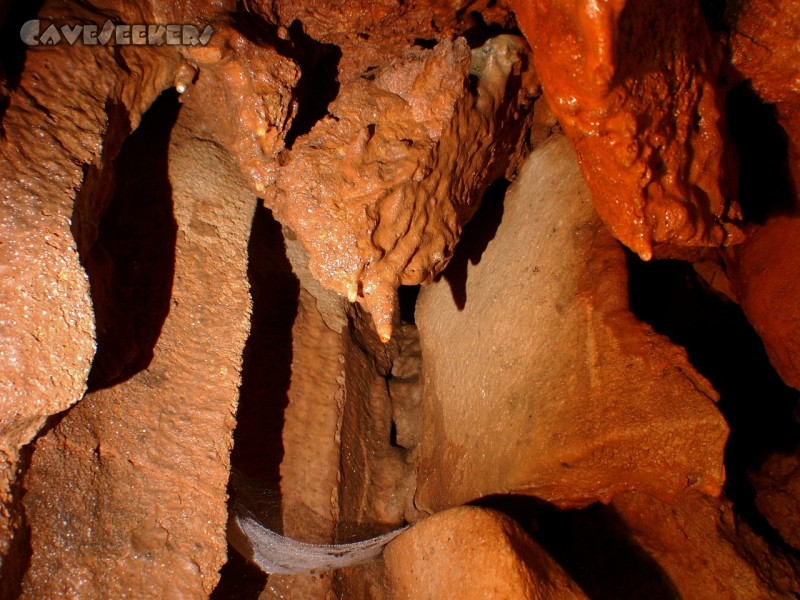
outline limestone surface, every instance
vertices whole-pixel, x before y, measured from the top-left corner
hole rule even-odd
[[[715,495],[724,481],[722,455],[728,429],[714,402],[717,393],[691,366],[683,352],[633,317],[627,306],[627,275],[622,248],[608,235],[592,207],[569,140],[556,135],[532,153],[496,211],[502,216],[498,227],[462,239],[463,252],[441,279],[421,291],[417,312],[424,362],[424,396],[416,504],[430,512],[492,494],[525,493],[564,506],[583,506],[595,500],[607,501],[623,490],[644,490],[667,499],[689,486]]]
[[[442,512],[406,531],[390,543],[385,552],[385,571],[392,590],[388,597],[398,599],[435,599],[453,597],[468,599],[491,598],[511,598],[526,600],[582,599],[586,597],[580,589],[547,553],[523,531],[517,523],[501,513],[473,507],[461,507]]]
[[[442,270],[451,257],[461,229],[475,211],[485,188],[508,170],[520,138],[506,136],[523,113],[526,95],[519,92],[525,45],[520,38],[502,36],[471,52],[464,39],[442,42],[432,49],[411,49],[392,61],[342,85],[328,112],[306,135],[300,136],[279,164],[244,160],[244,168],[277,216],[294,230],[310,255],[309,270],[325,287],[367,307],[384,342],[390,339],[397,286],[426,283]]]

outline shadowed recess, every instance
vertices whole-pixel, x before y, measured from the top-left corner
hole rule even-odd
[[[416,324],[415,317],[416,303],[422,286],[418,285],[408,286],[401,285],[398,289],[398,296],[401,320],[405,323],[412,324]]]
[[[293,98],[297,103],[297,112],[287,133],[284,140],[286,148],[290,150],[297,138],[310,132],[314,125],[328,114],[328,106],[338,96],[340,85],[338,78],[338,67],[343,52],[338,46],[319,42],[310,37],[304,30],[301,20],[294,20],[288,29],[288,40],[278,35],[278,27],[259,14],[243,6],[235,15],[235,23],[237,30],[254,43],[271,47],[281,55],[294,61],[300,68],[300,77],[293,91]]]
[[[733,502],[738,515],[755,531],[769,542],[791,551],[755,507],[755,491],[747,476],[748,470],[757,470],[772,453],[791,453],[800,441],[800,429],[794,413],[798,398],[797,392],[784,384],[770,363],[761,341],[738,306],[710,290],[695,272],[691,264],[674,260],[656,260],[645,263],[629,252],[628,261],[630,276],[629,288],[631,309],[638,318],[650,324],[654,330],[685,348],[693,367],[710,381],[720,395],[719,408],[732,430],[725,452],[726,481],[724,491]]]
[[[13,2],[0,1],[0,81],[5,88],[5,93],[15,90],[19,84],[26,56],[27,46],[22,42],[20,31],[23,24],[37,16],[45,0],[17,0]],[[0,121],[8,107],[9,99],[4,93],[0,93]],[[0,132],[3,126],[0,122]]]
[[[581,587],[592,600],[674,600],[681,597],[671,579],[638,543],[631,536],[626,526],[611,507],[596,504],[581,510],[555,511],[539,519],[539,528],[534,537]]]
[[[470,48],[477,48],[483,45],[491,38],[504,34],[508,34],[522,36],[520,31],[513,22],[505,24],[509,26],[497,23],[487,23],[482,13],[475,10],[470,10],[466,15],[464,9],[460,9],[457,13],[464,29],[462,34],[469,44]]]
[[[489,244],[495,237],[504,213],[504,203],[505,195],[510,183],[507,179],[501,178],[492,183],[486,191],[483,197],[479,208],[472,218],[464,227],[459,241],[455,248],[453,256],[442,275],[449,284],[453,298],[459,310],[463,310],[466,304],[466,286],[468,271],[468,264],[477,265]]]
[[[750,88],[749,81],[736,86],[728,95],[726,110],[730,133],[734,141],[740,164],[739,185],[739,201],[746,221],[763,224],[770,215],[787,214],[794,212],[796,194],[788,163],[788,137],[778,122],[774,106],[763,103]]]
[[[239,498],[270,527],[280,532],[280,467],[284,453],[282,435],[292,368],[292,329],[297,314],[300,288],[287,257],[281,226],[260,202],[254,215],[248,249],[249,257],[248,276],[253,304],[249,337],[244,349],[240,395],[231,461],[232,472],[228,490],[232,499]],[[258,568],[241,559],[233,549],[228,550],[229,561],[221,570],[221,579],[211,598],[257,598],[265,583],[264,575]],[[270,504],[263,510],[257,510],[266,503]]]
[[[556,561],[592,600],[674,600],[680,597],[671,579],[632,537],[625,525],[612,508],[597,504],[578,510],[560,510],[536,498],[516,495],[508,496],[497,495],[482,499],[474,504],[503,512],[517,521]]]
[[[97,333],[97,350],[89,378],[89,392],[125,381],[148,366],[153,357],[154,348],[169,310],[173,283],[177,226],[173,213],[172,190],[168,175],[168,150],[170,134],[180,109],[177,93],[171,89],[161,95],[143,117],[139,128],[126,138],[115,158],[114,146],[120,142],[113,132],[114,124],[128,119],[119,106],[107,106],[111,120],[101,163],[86,168],[84,183],[75,203],[72,228],[90,283]]]
[[[290,149],[297,138],[309,132],[317,122],[328,114],[328,106],[337,97],[339,90],[338,67],[342,53],[337,45],[319,43],[305,33],[301,21],[295,20],[289,28],[289,35],[294,45],[295,53],[293,57],[300,65],[301,76],[293,93],[298,103],[298,111],[285,138],[286,148]]]

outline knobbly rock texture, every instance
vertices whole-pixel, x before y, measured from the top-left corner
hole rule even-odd
[[[501,513],[473,507],[462,507],[443,512],[406,531],[390,543],[385,552],[385,572],[392,591],[387,597],[399,599],[432,599],[454,597],[469,599],[477,598],[559,599],[586,598],[582,591],[544,550],[526,534],[516,522]]]
[[[315,299],[301,289],[297,316],[293,329],[292,356],[292,373],[282,435],[284,455],[280,465],[281,485],[281,518],[284,535],[306,542],[329,543],[336,541],[336,527],[339,515],[338,497],[341,459],[339,444],[343,403],[346,390],[343,372],[344,352],[340,335],[327,327],[316,307]],[[283,575],[269,577],[262,598],[323,598],[331,589],[331,578],[297,575]]]
[[[726,151],[722,111],[723,91],[718,85],[719,56],[712,44],[700,7],[696,0],[632,2],[620,0],[599,3],[578,1],[534,0],[511,2],[520,25],[532,47],[535,66],[550,105],[578,151],[582,169],[597,210],[616,237],[646,260],[653,254],[653,245],[716,246],[740,242],[739,211],[735,200],[734,175]]]
[[[8,554],[12,535],[7,516],[19,514],[11,490],[20,448],[31,440],[49,416],[65,410],[82,396],[94,353],[94,320],[87,279],[79,260],[79,248],[70,225],[96,219],[103,206],[76,205],[87,169],[111,160],[120,141],[162,89],[170,85],[180,62],[179,56],[127,47],[116,60],[113,51],[74,46],[54,52],[44,46],[29,50],[21,79],[10,95],[8,108],[2,118],[2,143],[0,226],[0,357],[4,374],[0,380],[0,501],[3,507],[0,519],[0,555]],[[53,2],[42,11],[51,18],[84,14],[69,3]],[[127,6],[126,18],[141,20],[148,11],[144,2],[141,7]],[[114,121],[113,112],[125,115]]]
[[[28,597],[121,597],[128,595],[201,597],[212,592],[225,557],[226,493],[234,409],[238,395],[240,362],[248,328],[250,301],[246,282],[247,242],[255,202],[230,156],[214,144],[197,138],[190,125],[197,118],[197,105],[189,103],[173,131],[169,151],[169,176],[178,231],[170,310],[147,368],[121,384],[91,393],[51,431],[39,440],[27,479],[25,504],[31,530],[32,556],[24,587]],[[203,165],[216,164],[215,171],[206,173]]]
[[[451,40],[460,35],[470,34],[470,30],[493,27],[513,30],[514,17],[504,2],[497,3],[490,0],[467,1],[459,0],[444,2],[436,0],[425,0],[410,2],[397,2],[393,0],[334,2],[323,4],[314,4],[298,0],[249,0],[246,4],[248,10],[276,28],[279,38],[291,40],[306,36],[330,49],[339,49],[338,80],[344,83],[379,65],[384,65],[397,57],[397,48],[430,47],[441,41]]]
[[[413,467],[403,449],[391,445],[392,404],[389,383],[402,378],[392,367],[409,354],[396,341],[387,346],[380,342],[367,315],[361,311],[344,311],[340,314],[351,326],[338,333],[327,326],[319,308],[319,300],[301,290],[294,330],[292,373],[282,437],[284,454],[281,464],[281,520],[284,534],[303,541],[320,543],[349,542],[400,526],[411,502],[413,491]],[[262,598],[324,598],[335,591],[346,596],[380,578],[374,567],[367,566],[334,578],[330,574],[270,576]],[[302,283],[309,276],[302,263],[294,262]],[[408,366],[402,375],[410,376]]]
[[[740,442],[723,455],[728,428],[715,406],[717,394],[687,360],[687,353],[634,318],[628,307],[626,254],[612,233],[642,256],[686,256],[745,310],[784,379],[797,387],[795,219],[769,211],[737,252],[697,252],[695,247],[731,244],[739,239],[736,176],[722,111],[727,87],[719,78],[721,60],[733,60],[724,77],[776,106],[797,184],[797,1],[731,3],[719,37],[710,37],[698,2],[412,1],[303,2],[299,0],[45,1],[38,16],[68,21],[213,24],[212,42],[198,47],[37,47],[15,55],[7,49],[36,7],[18,0],[0,7],[8,23],[0,49],[0,187],[0,598],[193,597],[331,598],[482,597],[549,598],[611,596],[626,585],[585,588],[587,567],[565,556],[552,541],[566,537],[560,520],[577,514],[587,537],[596,514],[612,515],[628,553],[642,589],[693,598],[774,598],[798,595],[796,455],[755,453],[749,480],[741,465],[742,418],[729,421]],[[225,546],[227,504],[257,498],[269,525],[301,541],[348,542],[416,522],[391,545],[385,560],[329,573],[268,577]],[[507,510],[514,518],[476,507],[430,514],[473,500]],[[732,59],[714,46],[730,33]],[[721,497],[726,468],[737,471]],[[551,105],[539,102],[540,82]]]
[[[421,291],[417,314],[425,365],[423,371],[425,384],[416,503],[421,509],[436,510],[492,494],[524,492],[563,506],[583,506],[597,499],[606,501],[625,489],[645,490],[668,499],[687,486],[717,494],[725,476],[721,460],[728,429],[714,405],[715,391],[689,364],[684,354],[633,317],[628,308],[623,250],[608,236],[593,210],[569,140],[556,135],[531,154],[500,206],[485,207],[502,216],[496,231],[489,227],[463,239],[463,252],[440,280]]]
[[[326,287],[351,300],[362,302],[372,315],[382,340],[390,340],[396,287],[427,282],[448,263],[461,228],[475,210],[485,187],[495,178],[506,173],[520,138],[507,138],[507,129],[514,125],[525,106],[526,92],[519,93],[525,43],[518,38],[504,35],[471,52],[464,39],[442,42],[431,50],[411,49],[390,63],[371,70],[343,86],[323,117],[308,134],[299,138],[278,168],[270,164],[246,162],[245,167],[278,219],[289,224],[309,251],[311,273]]]
[[[194,145],[189,134],[171,152],[174,201],[180,233],[170,316],[163,329],[150,370],[124,384],[94,394],[41,442],[29,475],[27,503],[32,555],[25,583],[25,592],[32,596],[122,594],[135,590],[156,595],[179,590],[185,595],[204,595],[213,591],[224,556],[225,499],[230,441],[243,341],[247,326],[246,241],[255,199],[231,193],[241,182],[237,171],[226,171],[225,153]],[[26,232],[22,211],[54,221],[52,227],[31,222],[30,235],[38,230],[45,248],[59,249],[57,239],[68,244],[56,261],[26,242],[34,263],[44,257],[43,267],[59,269],[53,281],[69,282],[77,261],[71,234],[87,257],[87,270],[103,273],[104,253],[97,253],[98,224],[109,202],[107,172],[124,136],[160,91],[172,85],[189,86],[199,61],[212,65],[221,58],[211,47],[206,54],[191,51],[188,60],[172,49],[75,47],[29,51],[27,69],[3,121],[11,151],[40,149],[43,158],[23,153],[9,164],[22,174],[33,165],[47,170],[47,175],[5,179],[42,198],[35,201],[14,193],[17,215],[5,220],[17,231]],[[34,433],[46,415],[62,410],[81,395],[92,356],[92,328],[74,316],[89,308],[85,276],[67,292],[38,293],[26,279],[43,277],[28,268],[15,278],[25,294],[46,301],[35,327],[43,333],[62,319],[81,335],[62,334],[69,346],[52,372],[73,373],[75,385],[32,373],[11,376],[10,382],[52,383],[58,392],[47,394],[56,404],[38,418],[26,418]],[[130,377],[128,357],[118,353],[113,363],[96,362],[93,374],[110,384],[116,376]],[[156,21],[156,12],[169,22],[186,21],[179,13],[141,6],[142,13],[108,13],[128,22]],[[223,68],[220,76],[203,78],[211,97],[224,101],[225,94],[212,94],[215,81],[230,93],[236,90]],[[139,338],[132,345],[122,330],[105,342],[100,330],[101,351],[119,342],[136,353]],[[208,139],[218,123],[195,115],[196,136]],[[75,7],[52,5],[42,16],[78,18]],[[113,330],[126,309],[121,313],[97,314],[98,322]],[[38,359],[36,349],[18,351],[35,359],[27,368],[48,369],[48,361]],[[23,388],[26,406],[21,415],[40,410]],[[218,178],[200,176],[211,164],[219,165]],[[226,259],[217,258],[221,239],[229,239]],[[99,287],[93,290],[95,303],[111,298]],[[49,353],[54,347],[42,333],[38,347]],[[205,287],[215,287],[221,294],[213,300],[204,296]],[[11,342],[37,340],[35,336],[20,336]],[[209,340],[218,336],[228,340],[223,346]],[[194,346],[180,343],[188,335],[196,341]],[[37,179],[48,183],[34,190],[31,183]],[[80,166],[92,163],[85,180]],[[75,89],[75,97],[63,96],[63,89]],[[94,65],[88,70],[75,69],[76,64]],[[227,329],[215,333],[214,320]],[[207,373],[205,380],[194,381],[197,373]],[[75,266],[60,266],[70,256]],[[184,502],[195,505],[189,517]],[[83,362],[75,367],[72,352]],[[44,147],[36,132],[44,133]],[[216,346],[216,355],[204,350]]]
[[[404,349],[397,336],[388,346],[379,341],[368,314],[352,308],[314,281],[308,269],[308,256],[291,230],[285,227],[282,235],[268,244],[254,240],[250,249],[270,256],[266,264],[257,258],[260,275],[250,274],[257,289],[254,322],[265,337],[268,330],[262,320],[280,315],[292,321],[290,347],[291,368],[286,382],[278,372],[266,376],[285,349],[273,346],[281,339],[258,337],[245,374],[245,390],[239,418],[257,421],[240,424],[235,437],[234,463],[264,487],[278,485],[280,500],[275,521],[269,524],[295,539],[316,543],[348,542],[401,525],[413,492],[413,469],[403,449],[391,445],[392,402],[389,397],[392,382],[417,379],[419,366],[413,367],[415,346],[413,331],[407,335],[409,349]],[[270,576],[261,593],[262,598],[323,598],[336,591],[348,596],[367,580],[378,580],[373,565],[335,578],[331,574]],[[290,274],[300,284],[295,308],[276,306],[284,302],[281,290],[270,287],[275,278],[286,279]],[[277,433],[279,449],[260,442],[276,419],[283,420]],[[282,252],[290,269],[289,274],[276,269]],[[263,404],[279,403],[274,412],[263,415]],[[261,225],[254,235],[263,241],[267,227]],[[285,385],[286,405],[281,407],[281,385]],[[278,479],[271,472],[277,459]],[[398,324],[397,331],[401,334],[409,328]],[[258,450],[271,453],[259,458]]]

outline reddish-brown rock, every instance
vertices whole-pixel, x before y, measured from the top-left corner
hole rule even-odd
[[[754,89],[764,101],[776,106],[780,124],[784,127],[789,139],[789,161],[796,192],[800,189],[800,45],[796,42],[800,36],[800,2],[796,0],[783,0],[761,1],[750,0],[737,5],[736,21],[734,27],[735,34],[732,38],[733,64],[750,83]]]
[[[800,307],[797,302],[800,297],[800,217],[776,216],[763,226],[753,230],[744,245],[736,249],[733,271],[734,284],[739,301],[749,320],[763,341],[772,364],[787,384],[800,390]]]
[[[292,356],[292,373],[282,435],[284,455],[280,465],[281,485],[281,518],[284,534],[298,540],[315,543],[335,543],[339,511],[338,501],[342,459],[340,452],[342,414],[346,389],[344,371],[345,354],[342,337],[326,325],[317,309],[315,299],[301,288],[297,317],[293,326]],[[270,577],[261,598],[322,599],[330,592],[331,578],[299,575],[275,575]]]
[[[634,539],[653,559],[668,577],[680,598],[693,598],[774,599],[796,597],[800,590],[800,580],[790,560],[774,551],[746,525],[736,518],[733,507],[728,500],[711,498],[690,490],[669,504],[643,494],[627,493],[617,496],[611,504],[629,529]]]
[[[785,216],[777,216],[752,232],[745,247],[736,250],[734,274],[737,294],[748,318],[762,338],[773,365],[787,384],[800,389],[800,343],[797,339],[800,331],[800,314],[795,299],[800,292],[800,259],[798,255],[798,236],[800,232],[800,219]],[[732,41],[734,65],[764,101],[775,105],[779,121],[788,135],[788,159],[796,195],[800,187],[800,76],[800,48],[797,43],[800,27],[800,2],[792,0],[773,2],[746,2],[740,8]],[[795,213],[800,203],[798,195],[794,199]],[[771,198],[764,198],[762,202],[769,203]]]
[[[426,599],[459,598],[467,599],[500,598],[532,600],[587,598],[580,589],[551,557],[510,518],[497,512],[473,507],[460,507],[437,514],[406,531],[388,545],[384,554],[386,578],[391,590],[386,597],[400,599]]]
[[[199,65],[205,68],[199,100],[210,119],[196,114],[194,135],[234,145],[231,123],[251,123],[252,97],[268,96],[273,107],[282,100],[275,88],[291,89],[293,63],[252,45],[216,24],[215,46],[187,49],[64,45],[29,49],[24,74],[4,116],[3,213],[7,256],[2,293],[13,299],[2,303],[3,404],[11,412],[2,416],[2,452],[7,457],[0,492],[7,511],[16,516],[8,490],[18,449],[34,435],[47,416],[61,411],[81,396],[94,350],[92,313],[86,277],[77,260],[76,245],[89,272],[99,275],[92,288],[102,351],[92,367],[96,384],[105,385],[127,378],[150,360],[137,319],[154,305],[151,297],[136,298],[142,283],[172,268],[171,260],[157,249],[175,242],[169,230],[137,262],[123,267],[110,261],[109,244],[128,254],[134,239],[101,238],[98,225],[107,211],[114,182],[114,159],[125,136],[160,92],[173,85],[191,89]],[[235,282],[239,314],[225,321],[227,331],[205,334],[229,341],[226,348],[209,341],[202,348],[218,347],[221,361],[208,383],[182,389],[176,379],[168,385],[152,373],[97,394],[41,444],[29,478],[28,513],[31,519],[33,555],[25,584],[29,594],[48,595],[81,589],[159,589],[177,578],[185,590],[211,592],[224,554],[225,491],[232,408],[235,404],[242,335],[246,329],[247,287],[244,271],[216,260]],[[198,236],[193,240],[218,252],[224,244],[207,241],[232,226],[241,268],[253,206],[229,207],[236,215],[215,215],[214,203],[242,182],[219,155],[192,145],[189,134],[175,153],[181,193],[199,198],[217,194],[216,201],[178,206],[184,225]],[[208,387],[218,384],[228,406],[218,405],[205,423],[199,408],[195,422],[207,435],[190,454],[174,450],[175,439],[165,439],[159,423],[179,416],[185,438],[193,438],[191,404],[182,405],[189,388],[198,391],[197,403],[209,401]],[[144,3],[100,7],[124,22],[197,22],[229,7],[204,6],[186,16],[189,4],[163,8]],[[188,334],[191,312],[214,275],[183,261],[189,286],[173,339],[164,338],[173,351]],[[185,510],[173,495],[191,496],[198,468],[210,494],[197,499],[193,522],[181,523]],[[194,378],[190,358],[161,355],[153,364],[182,378]],[[40,14],[59,23],[83,20],[81,9],[54,1]],[[126,442],[145,455],[135,467],[117,462]],[[130,204],[110,218],[124,230],[133,221]],[[236,66],[249,60],[269,65],[270,70],[251,69],[238,80]],[[0,523],[0,554],[8,554],[10,532]],[[213,74],[214,65],[239,50],[239,60]],[[151,580],[135,582],[138,568],[153,568]],[[103,460],[74,448],[108,450]],[[153,435],[152,447],[141,447],[136,441],[149,432]],[[239,114],[229,110],[231,93],[241,102]],[[210,165],[220,165],[216,179],[207,175]],[[70,551],[77,538],[86,542],[79,552]],[[165,548],[163,532],[169,531],[172,546]],[[139,551],[150,557],[136,567]],[[59,514],[70,515],[64,522],[51,520]],[[238,335],[229,327],[240,318]],[[72,473],[74,480],[59,479],[63,473]],[[200,551],[191,540],[204,540]],[[182,151],[201,155],[187,159]],[[137,209],[151,204],[149,196]],[[249,193],[245,203],[255,205]]]
[[[796,549],[800,550],[800,454],[796,453],[790,455],[774,454],[750,478],[756,489],[756,506],[773,527],[778,531],[785,541]]]
[[[28,478],[26,503],[31,529],[32,558],[25,585],[29,594],[39,597],[61,594],[124,595],[128,589],[159,596],[179,588],[184,595],[201,596],[212,592],[225,556],[226,492],[229,469],[228,459],[244,341],[248,330],[247,244],[256,200],[223,145],[234,146],[231,122],[248,118],[249,95],[270,94],[291,84],[294,72],[270,50],[247,48],[238,34],[221,31],[216,43],[228,53],[240,52],[241,63],[259,59],[273,69],[262,73],[254,69],[238,80],[236,69],[205,48],[202,79],[194,86],[182,78],[192,71],[172,73],[164,88],[177,80],[187,86],[181,120],[168,149],[151,148],[169,159],[169,181],[164,183],[168,211],[173,204],[178,231],[173,260],[156,252],[156,242],[129,270],[140,275],[124,281],[124,271],[113,264],[114,276],[133,289],[126,302],[136,303],[136,287],[164,265],[146,262],[159,259],[175,272],[158,286],[166,289],[167,317],[150,357],[132,373],[114,371],[127,363],[95,362],[102,376],[95,384],[118,384],[91,394],[38,444]],[[113,235],[98,236],[96,219],[77,222],[76,238],[86,245],[88,270],[102,276],[95,282],[98,321],[112,332],[120,318],[139,309],[132,304],[110,312],[105,304],[116,295],[105,293],[105,279],[120,287],[104,270],[102,258],[119,239]],[[122,232],[142,218],[137,211],[147,210],[152,192],[144,186],[147,202],[129,196],[121,211],[111,206]],[[116,354],[127,343],[128,329],[120,329],[109,342]],[[215,114],[226,114],[233,94],[241,103],[242,112],[220,119]],[[141,167],[149,180],[161,176],[159,165],[144,161]],[[99,188],[95,202],[120,203],[120,198],[103,197]],[[142,242],[133,238],[125,241],[128,255]],[[139,226],[138,235],[156,235]],[[148,228],[156,227],[153,214]]]
[[[327,321],[319,309],[320,302],[303,289],[293,330],[294,334],[291,385],[288,391],[289,402],[284,414],[283,441],[284,454],[281,463],[281,507],[283,532],[293,538],[311,542],[328,543],[358,539],[399,526],[412,500],[414,467],[406,462],[404,449],[391,445],[392,400],[387,382],[401,380],[400,372],[391,377],[392,363],[405,352],[396,343],[403,338],[403,326],[390,345],[381,344],[375,333],[368,315],[359,310],[341,311],[351,326],[339,332],[332,330],[325,322],[336,321],[329,312]],[[313,575],[272,575],[261,598],[324,598],[335,589],[348,597],[358,597],[354,590],[380,578],[373,564],[331,577],[329,573]],[[311,279],[297,253],[297,241],[289,244],[294,267],[303,286]]]
[[[515,20],[504,2],[494,2],[490,0],[416,0],[412,2],[398,2],[394,0],[355,0],[314,3],[301,0],[250,0],[247,4],[248,11],[276,29],[277,37],[294,44],[300,54],[310,53],[307,70],[319,73],[319,55],[314,56],[314,46],[337,55],[337,78],[340,83],[345,83],[380,65],[385,64],[396,58],[399,48],[430,47],[441,41],[451,40],[470,29],[492,26],[512,30]]]
[[[216,30],[210,46],[191,48],[29,48],[21,81],[3,81],[0,235],[0,596],[16,597],[25,570],[23,597],[166,596],[205,597],[212,593],[223,561],[231,432],[237,403],[277,402],[264,413],[242,411],[239,422],[261,414],[268,443],[241,450],[266,484],[280,484],[282,530],[302,540],[349,541],[486,494],[521,491],[570,507],[635,489],[617,499],[614,508],[684,597],[776,597],[799,593],[788,563],[732,517],[731,506],[698,493],[720,491],[725,425],[713,406],[714,392],[679,350],[634,319],[627,308],[625,256],[594,215],[563,137],[544,146],[514,186],[501,219],[489,205],[467,240],[444,279],[423,292],[418,314],[423,353],[413,324],[397,318],[396,285],[428,282],[443,269],[486,187],[502,176],[514,178],[520,157],[557,127],[548,110],[529,111],[538,83],[520,38],[495,35],[515,21],[503,0],[318,3],[294,1],[49,1],[41,11],[47,18],[112,17],[121,22],[210,22]],[[537,1],[527,5],[549,19],[533,39],[553,106],[576,144],[598,206],[619,236],[646,256],[651,243],[713,245],[734,240],[736,209],[717,182],[723,171],[715,56],[694,2],[589,3]],[[562,570],[508,518],[476,508],[434,515],[399,539],[386,560],[331,575],[270,577],[261,597],[471,596],[490,589],[512,597],[583,597]],[[787,382],[797,374],[791,244],[797,228],[791,218],[770,220],[737,255],[733,271],[736,290]],[[736,64],[766,101],[776,103],[797,162],[796,1],[742,3],[734,45]],[[788,542],[797,544],[795,459],[775,456],[755,476],[758,506]],[[159,94],[174,85],[181,90],[179,125],[154,129],[164,146],[144,145],[132,163],[123,142]],[[285,225],[289,266],[263,267],[284,254],[280,226],[272,220],[279,252],[257,257],[254,183]],[[37,440],[24,478],[17,457],[51,415],[64,411]],[[283,306],[272,315],[249,311],[267,296]],[[346,296],[371,309],[385,344],[360,307],[347,307]],[[578,112],[556,101],[574,92]],[[170,173],[154,164],[169,153]],[[282,360],[277,379],[267,360]],[[82,397],[91,365],[91,393]]]
[[[3,369],[0,388],[0,556],[8,554],[12,533],[8,526],[8,514],[15,518],[18,512],[11,489],[20,448],[31,441],[49,416],[65,410],[82,396],[94,352],[94,322],[88,282],[78,255],[83,240],[73,238],[82,223],[96,223],[104,208],[83,179],[93,169],[103,169],[113,158],[121,139],[163,88],[169,87],[181,61],[178,53],[129,47],[116,54],[114,49],[63,45],[56,48],[41,46],[28,49],[21,79],[11,94],[2,121],[2,161],[0,168],[0,363]],[[51,18],[70,16],[74,19],[85,17],[87,11],[66,3],[52,2],[42,12]],[[147,3],[139,7],[128,6],[120,13],[133,22],[140,22]]]
[[[309,252],[311,273],[327,288],[353,301],[361,302],[370,311],[383,341],[390,339],[397,286],[427,282],[447,264],[462,227],[476,209],[484,189],[496,178],[504,175],[521,138],[508,136],[512,126],[521,128],[520,111],[527,111],[527,93],[520,88],[524,44],[520,38],[500,36],[471,52],[464,39],[443,42],[431,50],[410,48],[395,60],[343,85],[323,118],[306,135],[299,137],[279,165],[243,159],[243,167],[280,221],[290,225]],[[471,92],[471,77],[477,81]]]
[[[647,260],[656,244],[711,246],[734,243],[741,238],[736,222],[740,217],[729,183],[734,181],[725,154],[722,107],[724,93],[717,85],[719,57],[713,46],[697,0],[630,2],[619,0],[596,2],[544,0],[516,0],[510,3],[533,50],[534,62],[547,99],[575,146],[597,211],[617,238]]]
[[[249,324],[249,300],[247,278],[247,242],[255,201],[232,158],[218,145],[197,136],[198,104],[186,104],[169,141],[169,180],[178,232],[175,248],[174,277],[167,316],[147,368],[122,383],[91,393],[38,443],[26,481],[25,505],[31,532],[32,555],[24,586],[28,597],[121,597],[128,595],[202,597],[212,592],[225,557],[226,493],[234,412],[238,395],[241,358]]]
[[[722,458],[728,428],[714,405],[715,391],[689,364],[684,352],[634,318],[628,309],[626,260],[621,247],[607,233],[592,208],[570,142],[559,135],[532,152],[500,207],[494,207],[496,230],[475,231],[442,279],[422,290],[417,311],[424,361],[425,397],[423,403],[416,505],[431,512],[491,494],[527,493],[563,506],[581,506],[596,500],[607,501],[623,490],[643,490],[667,498],[690,486],[715,495],[724,481]]]

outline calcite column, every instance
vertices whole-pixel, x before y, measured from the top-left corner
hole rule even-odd
[[[28,597],[123,597],[132,593],[153,597],[204,597],[212,592],[225,557],[226,496],[231,438],[240,381],[241,358],[249,326],[250,299],[247,278],[247,244],[256,201],[229,155],[218,144],[196,137],[197,105],[189,103],[179,117],[169,149],[169,176],[178,231],[170,309],[148,367],[123,383],[90,394],[51,431],[38,441],[26,483],[28,491],[25,502],[31,530],[32,559],[24,584]]]
[[[6,568],[14,558],[8,556],[13,533],[8,518],[14,520],[13,528],[19,526],[19,495],[12,494],[20,449],[31,441],[49,417],[65,410],[82,397],[95,350],[94,319],[87,277],[81,265],[73,225],[98,219],[104,207],[94,204],[76,205],[87,171],[107,168],[121,141],[162,89],[170,86],[181,61],[177,52],[128,48],[118,55],[112,48],[59,45],[28,48],[23,73],[12,92],[2,122],[0,183],[0,360],[3,370],[0,387],[0,556],[6,556]],[[52,18],[85,19],[85,10],[67,3],[49,3],[41,10]],[[121,118],[114,120],[109,114],[110,106]]]

